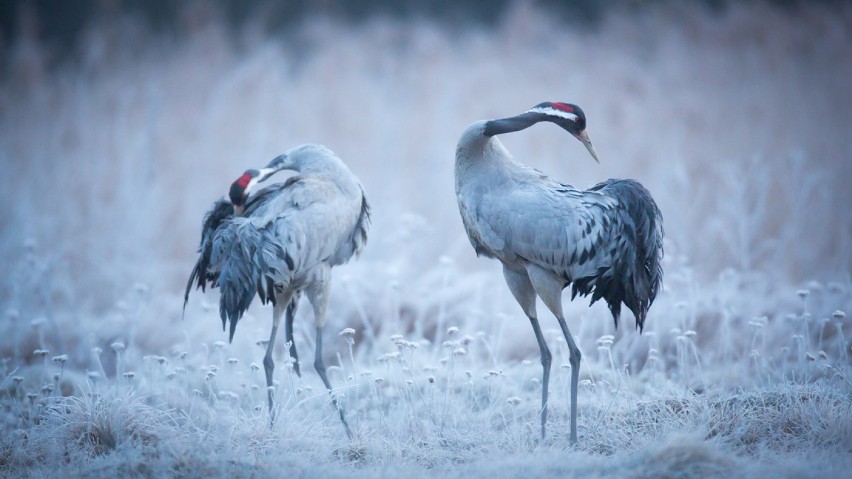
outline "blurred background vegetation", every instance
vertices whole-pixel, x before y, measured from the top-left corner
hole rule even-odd
[[[511,0],[299,0],[41,0],[0,0],[0,38],[4,58],[17,38],[28,36],[50,46],[56,60],[66,57],[77,48],[79,38],[89,25],[120,15],[131,15],[140,19],[151,29],[166,35],[181,36],[200,15],[215,15],[225,20],[229,28],[237,31],[247,23],[260,23],[268,34],[287,36],[290,28],[311,17],[324,16],[349,24],[358,24],[378,16],[404,21],[419,20],[433,21],[454,29],[493,28],[516,3]],[[650,9],[668,8],[674,10],[697,9],[709,15],[721,15],[733,5],[766,4],[795,16],[801,8],[816,5],[831,7],[843,4],[844,0],[531,0],[523,2],[547,12],[546,14],[573,29],[599,30],[606,16],[616,14],[639,14]]]
[[[649,187],[663,210],[667,237],[667,281],[684,272],[709,282],[731,273],[769,275],[777,286],[810,280],[848,281],[852,262],[852,160],[852,57],[852,5],[842,1],[447,1],[219,1],[1,0],[0,5],[0,176],[6,181],[0,193],[0,256],[11,272],[0,279],[0,301],[21,309],[30,303],[20,293],[40,285],[57,304],[110,304],[136,280],[176,297],[191,266],[202,214],[243,169],[264,164],[282,150],[303,142],[323,142],[339,153],[364,182],[374,207],[374,228],[363,266],[351,266],[351,276],[386,277],[412,287],[445,256],[460,264],[459,276],[495,272],[493,263],[475,259],[461,228],[452,187],[453,150],[459,134],[472,120],[512,115],[546,99],[582,105],[603,164],[593,165],[574,141],[545,126],[502,138],[519,160],[581,188],[610,177],[633,177]]]

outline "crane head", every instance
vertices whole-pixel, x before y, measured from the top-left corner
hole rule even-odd
[[[546,102],[538,104],[526,112],[540,116],[542,121],[549,121],[556,124],[566,130],[583,143],[596,162],[599,162],[598,156],[586,130],[586,119],[582,109],[578,106],[573,104],[558,102]]]
[[[232,183],[229,193],[229,197],[234,207],[234,215],[241,215],[245,208],[246,200],[251,190],[258,182],[261,172],[255,169],[248,169],[239,178]]]

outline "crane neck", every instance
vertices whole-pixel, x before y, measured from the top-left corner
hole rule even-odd
[[[325,146],[316,144],[304,144],[291,149],[275,158],[264,168],[260,170],[260,181],[263,181],[281,170],[288,170],[297,172],[303,178],[309,177],[320,178],[334,184],[343,192],[351,195],[360,194],[361,189],[360,182],[342,160],[333,152]]]
[[[485,137],[492,137],[496,135],[518,131],[528,128],[537,123],[548,119],[547,115],[541,113],[529,111],[516,116],[507,118],[486,121],[482,133]]]
[[[495,120],[488,121],[478,121],[470,125],[463,133],[458,142],[456,153],[455,169],[456,187],[473,179],[487,179],[491,182],[497,181],[513,169],[514,160],[509,152],[498,138],[486,135],[485,131],[488,124]]]
[[[477,121],[467,127],[459,140],[456,153],[456,165],[457,173],[461,173],[469,165],[482,163],[482,160],[489,160],[485,163],[503,164],[512,161],[511,155],[495,135],[523,130],[539,122],[548,120],[547,115],[529,111],[510,118]]]
[[[485,120],[474,122],[464,131],[458,143],[457,150],[457,168],[466,163],[479,163],[483,158],[500,163],[511,160],[511,156],[500,141],[494,136],[498,135],[523,130],[539,122],[549,120],[548,116],[538,112],[528,111],[516,116],[501,119]]]

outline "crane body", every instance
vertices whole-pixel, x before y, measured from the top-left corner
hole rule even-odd
[[[346,262],[361,251],[366,242],[370,221],[370,207],[358,179],[332,151],[320,145],[301,145],[277,157],[262,170],[248,170],[231,185],[230,200],[219,200],[204,219],[198,260],[188,280],[184,306],[193,285],[204,290],[208,284],[220,289],[220,313],[223,329],[229,324],[229,340],[233,339],[237,324],[257,294],[263,303],[273,303],[273,325],[263,363],[267,381],[269,411],[273,413],[273,352],[280,319],[286,315],[285,334],[296,373],[301,374],[292,332],[293,321],[301,294],[305,294],[313,309],[316,326],[316,346],[314,366],[326,387],[332,392],[322,357],[322,332],[326,321],[332,268]],[[282,183],[271,185],[250,195],[253,187],[282,169],[298,173]],[[332,400],[350,437],[350,431],[343,411],[332,394]]]
[[[649,192],[638,182],[631,180],[607,180],[587,190],[580,190],[555,180],[515,160],[495,135],[521,130],[541,121],[554,122],[583,142],[596,161],[597,155],[585,129],[585,115],[575,104],[544,102],[515,117],[475,122],[464,131],[457,145],[455,168],[455,187],[461,218],[476,254],[501,261],[507,285],[531,323],[540,351],[543,370],[541,418],[541,436],[545,438],[549,379],[552,356],[545,342],[536,311],[537,295],[556,317],[570,351],[571,379],[571,442],[576,443],[577,393],[581,352],[569,330],[562,309],[562,290],[571,285],[572,297],[592,295],[592,303],[602,298],[607,302],[617,328],[623,302],[634,314],[637,328],[642,330],[648,309],[661,286],[662,216]]]

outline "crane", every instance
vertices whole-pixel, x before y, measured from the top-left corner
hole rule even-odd
[[[647,189],[635,180],[606,180],[584,191],[555,180],[515,160],[496,136],[525,129],[538,122],[549,121],[566,130],[583,143],[597,162],[597,153],[586,130],[586,118],[579,106],[558,102],[543,102],[516,116],[475,122],[467,127],[458,141],[455,165],[455,190],[464,227],[476,254],[499,260],[503,266],[504,278],[512,294],[530,320],[540,351],[543,372],[540,420],[542,440],[546,435],[548,387],[552,356],[545,341],[536,313],[536,297],[540,298],[557,319],[568,347],[571,370],[570,442],[577,443],[577,394],[581,353],[565,322],[561,300],[562,290],[571,285],[571,297],[591,295],[591,303],[603,298],[609,306],[617,329],[622,303],[634,313],[637,328],[641,333],[647,313],[659,290],[662,278],[662,215]]]
[[[301,376],[292,331],[293,320],[302,292],[306,295],[313,309],[316,327],[315,368],[330,394],[348,436],[352,437],[344,413],[333,394],[322,357],[322,333],[326,320],[332,267],[345,263],[353,256],[359,254],[366,243],[370,222],[370,207],[359,180],[331,150],[321,145],[305,144],[291,149],[274,159],[262,170],[248,169],[230,186],[229,200],[218,200],[204,218],[198,259],[187,282],[184,309],[193,285],[204,290],[208,284],[221,290],[219,306],[223,329],[229,322],[229,342],[233,339],[237,323],[249,307],[256,294],[263,304],[273,303],[272,329],[263,361],[267,386],[270,417],[273,421],[273,350],[280,320],[286,309],[285,333],[296,373]],[[282,183],[272,185],[251,194],[254,187],[282,169],[298,173]]]

